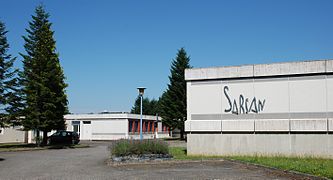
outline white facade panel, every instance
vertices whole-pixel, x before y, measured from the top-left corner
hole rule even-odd
[[[326,61],[326,72],[333,72],[333,61]]]
[[[81,123],[80,126],[81,130],[80,131],[80,139],[83,140],[92,140],[92,126],[91,121],[87,121],[85,122],[90,122],[90,124],[86,123]]]
[[[326,82],[327,80],[327,111],[333,113],[333,75],[328,75],[327,78]]]
[[[214,83],[195,85],[193,82],[188,91],[190,91],[189,99],[188,103],[190,108],[190,112],[193,114],[220,114],[221,112],[221,103],[222,93],[221,84],[218,82],[214,82]]]
[[[293,112],[326,112],[326,86],[325,77],[320,75],[319,79],[313,79],[309,76],[308,79],[303,78],[305,77],[299,78],[291,78],[289,83],[290,99],[290,111]]]
[[[288,113],[289,111],[289,96],[288,79],[286,78],[280,78],[273,80],[273,79],[262,81],[264,80],[256,80],[254,84],[255,93],[255,97],[262,100],[263,101],[265,100],[264,108],[262,112],[263,113]]]
[[[186,121],[185,122],[185,132],[187,132],[191,131],[191,122],[192,121],[188,120]]]
[[[222,123],[222,132],[254,132],[254,120],[223,120]]]
[[[128,131],[128,123],[127,119],[116,119],[112,120],[98,120],[92,121],[93,129],[93,135],[98,134],[96,133],[105,134],[126,134]]]
[[[189,108],[193,108],[191,107],[193,106],[189,105],[191,101],[192,94],[191,87],[191,82],[186,82],[186,93],[187,109],[187,121],[190,121],[191,119],[191,114],[192,110],[190,109],[189,111]],[[186,125],[185,123],[185,127],[186,129]]]
[[[292,119],[294,120],[290,120],[290,130],[296,132],[307,132],[305,131],[315,132],[319,131],[320,132],[326,132],[327,130],[327,120],[325,119]]]
[[[191,130],[192,132],[199,131],[208,131],[206,132],[213,131],[221,131],[221,121],[219,120],[214,120],[216,121],[210,120],[206,120],[204,121],[192,121],[190,122],[191,126],[190,124]]]
[[[256,120],[255,123],[255,131],[266,132],[288,132],[289,130],[289,120],[281,119],[271,119],[269,120]]]

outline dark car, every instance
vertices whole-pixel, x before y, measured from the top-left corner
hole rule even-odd
[[[68,131],[57,131],[57,132],[48,137],[48,142],[47,142],[49,145],[54,144],[78,144],[80,140],[79,137],[79,136],[76,132]]]

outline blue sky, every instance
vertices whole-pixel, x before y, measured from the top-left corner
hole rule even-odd
[[[128,0],[100,0],[96,1],[78,0],[39,1],[29,0],[7,0],[1,2],[0,20],[6,23],[11,54],[18,57],[17,67],[21,67],[19,52],[24,52],[22,35],[26,34],[26,29],[36,6],[42,2],[50,14],[60,59],[69,85],[67,89],[70,111],[76,113],[100,112],[104,110],[115,111],[129,111],[137,95],[136,87],[141,86],[148,87],[145,96],[152,98],[158,98],[167,87],[170,64],[180,47],[184,47],[191,58],[191,65],[195,67],[204,67],[293,61],[323,59],[333,59],[333,0],[315,0],[311,1],[303,0],[237,0],[233,1],[215,0],[159,0],[144,0],[140,1]]]

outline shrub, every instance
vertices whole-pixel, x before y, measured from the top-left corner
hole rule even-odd
[[[120,156],[134,155],[151,154],[169,154],[168,145],[166,142],[159,140],[145,140],[139,141],[141,140],[134,140],[122,139],[117,141],[116,141],[109,146],[110,152],[111,150],[111,155]]]

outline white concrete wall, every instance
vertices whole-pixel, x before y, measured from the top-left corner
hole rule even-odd
[[[67,121],[66,122],[66,130],[71,131],[73,131],[73,127],[72,122],[71,120]]]
[[[327,89],[326,93],[327,91],[327,111],[329,112],[333,112],[333,100],[332,102],[333,96],[333,75],[328,75],[326,81]]]
[[[162,126],[162,122],[158,122],[157,125],[158,131],[159,133],[163,131]]]
[[[192,114],[221,114],[222,112],[222,103],[221,105],[222,93],[221,94],[222,89],[221,82],[219,81],[215,81],[217,82],[210,82],[206,84],[189,83],[187,91],[188,97],[188,107],[192,108],[188,112]],[[207,94],[205,95],[201,94],[203,93]],[[205,107],[207,108],[202,108]]]
[[[265,132],[273,131],[276,132],[311,132],[327,132],[331,130],[329,118],[333,118],[333,75],[318,75],[314,76],[262,78],[258,79],[254,78],[250,79],[195,81],[191,81],[187,82],[187,103],[188,116],[185,128],[187,132],[213,131],[232,132],[256,131]],[[256,98],[256,103],[258,107],[259,99],[263,105],[259,112],[252,112],[253,108],[250,109],[253,98]],[[250,110],[246,113],[246,107]],[[239,104],[243,104],[242,108]]]
[[[320,61],[310,61],[252,65],[224,67],[189,69],[185,71],[185,78],[187,82],[187,120],[185,124],[185,130],[188,134],[188,154],[226,155],[236,154],[241,155],[261,154],[276,155],[297,155],[329,157],[333,158],[333,60],[322,60]],[[256,108],[252,108],[252,101],[256,102]],[[261,108],[257,108],[260,100]]]
[[[128,136],[128,120],[126,119],[114,119],[110,120],[95,120],[91,122],[92,124],[92,139],[95,140],[112,140],[116,139],[127,138]]]
[[[304,156],[333,158],[333,134],[188,134],[187,149],[188,155],[268,155],[272,156],[276,155],[297,156]]]
[[[2,132],[0,134],[0,143],[4,143],[19,142],[21,143],[25,142],[25,131],[20,130],[21,128],[22,127],[18,127],[12,128],[14,127],[10,127],[6,128],[2,128]]]

